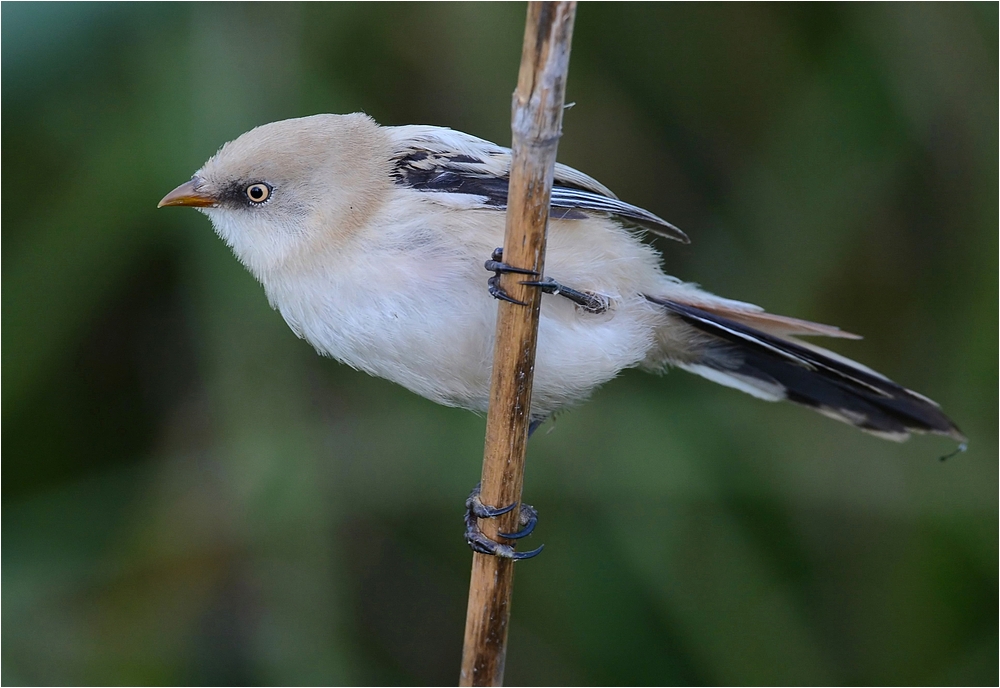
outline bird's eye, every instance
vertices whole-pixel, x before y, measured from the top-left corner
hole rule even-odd
[[[267,201],[271,195],[272,187],[264,182],[258,182],[249,185],[245,191],[247,197],[252,205],[259,205]]]

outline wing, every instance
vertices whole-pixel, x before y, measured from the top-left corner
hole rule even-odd
[[[396,142],[392,173],[396,183],[419,191],[467,195],[477,206],[504,210],[507,204],[511,153],[508,149],[469,135],[445,128],[424,126],[387,127]],[[686,243],[690,240],[681,230],[650,212],[619,200],[609,189],[590,177],[572,168],[556,163],[550,203],[550,216],[557,219],[583,219],[590,213],[604,213],[637,225],[665,237]]]

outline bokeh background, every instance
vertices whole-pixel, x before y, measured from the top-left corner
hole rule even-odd
[[[525,13],[523,4],[5,4],[2,8],[2,497],[2,682],[6,684],[452,684],[457,680],[470,559],[462,540],[462,502],[480,470],[484,421],[321,358],[269,309],[261,289],[195,211],[154,207],[223,143],[257,124],[308,113],[366,111],[384,124],[437,123],[506,144]],[[686,230],[693,244],[660,243],[668,271],[720,293],[865,334],[865,340],[831,345],[941,402],[971,439],[969,452],[941,462],[955,444],[937,437],[887,443],[797,407],[765,403],[676,371],[660,378],[629,371],[537,434],[530,444],[525,498],[540,508],[544,556],[517,568],[507,684],[992,684],[998,682],[998,5],[588,4],[579,7],[560,157]]]

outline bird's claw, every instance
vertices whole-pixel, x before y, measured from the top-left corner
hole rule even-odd
[[[489,294],[496,299],[505,301],[514,304],[524,306],[528,305],[526,302],[515,299],[508,294],[503,288],[499,286],[499,274],[489,278],[487,282]]]
[[[509,533],[499,532],[500,536],[507,539],[520,539],[529,536],[534,530],[538,520],[538,515],[537,510],[530,505],[522,503],[519,518],[520,531]],[[541,547],[537,549],[541,551]]]
[[[487,282],[490,295],[494,298],[518,305],[528,305],[527,303],[513,298],[499,285],[499,281],[501,273],[512,273],[533,276],[539,276],[539,273],[533,270],[514,267],[503,262],[503,253],[502,248],[498,248],[493,251],[490,260],[487,260],[484,264],[485,269],[496,273]]]
[[[576,290],[561,284],[550,278],[537,279],[520,281],[520,285],[539,288],[543,293],[563,296],[571,301],[588,313],[599,314],[606,312],[610,306],[610,302],[608,298],[592,292]],[[500,275],[505,272],[521,274],[539,278],[540,274],[535,271],[511,266],[503,262],[503,253],[502,248],[498,248],[493,251],[492,257],[483,264],[485,268],[495,273],[487,282],[490,295],[495,298],[519,305],[529,305],[512,297],[499,285]]]
[[[561,292],[561,285],[550,278],[546,278],[541,280],[532,280],[522,281],[519,283],[525,286],[537,287],[543,292],[548,294],[557,295]]]
[[[533,270],[511,266],[503,262],[503,249],[498,247],[491,253],[491,259],[485,262],[484,266],[487,270],[499,273],[505,272],[537,276],[540,274]]]
[[[512,504],[505,507],[491,507],[483,504],[480,498],[481,483],[476,485],[466,501],[465,521],[466,525],[465,540],[472,550],[479,553],[514,560],[528,559],[538,555],[545,545],[526,552],[518,552],[511,546],[494,541],[483,534],[478,525],[478,518],[493,518],[508,513],[514,509],[517,504]],[[508,539],[520,539],[531,534],[537,523],[538,514],[534,507],[522,503],[519,515],[519,523],[521,529],[514,533],[498,533],[502,537]]]

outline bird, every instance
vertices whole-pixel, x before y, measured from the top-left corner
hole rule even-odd
[[[525,283],[543,290],[530,416],[532,431],[557,412],[584,401],[597,388],[631,367],[657,373],[675,367],[768,401],[790,401],[883,438],[902,442],[913,433],[941,434],[964,444],[965,437],[934,401],[857,362],[801,339],[805,337],[860,338],[836,327],[769,313],[757,305],[718,296],[663,272],[660,252],[643,237],[649,233],[688,244],[687,234],[655,214],[623,201],[593,177],[559,163],[554,166],[544,276],[504,263],[502,252],[511,159],[510,149],[449,128],[423,125],[381,126],[365,113],[315,115],[263,124],[224,144],[191,178],[166,195],[157,206],[189,206],[207,215],[216,233],[261,284],[271,306],[281,314],[292,331],[322,354],[372,375],[388,379],[434,402],[484,413],[488,407],[498,299],[512,300],[495,279],[503,272],[521,273]],[[522,557],[504,544],[469,541],[499,556]],[[492,517],[498,509],[483,506],[474,492],[467,507],[477,516]],[[521,522],[534,524],[532,513],[524,512]]]

